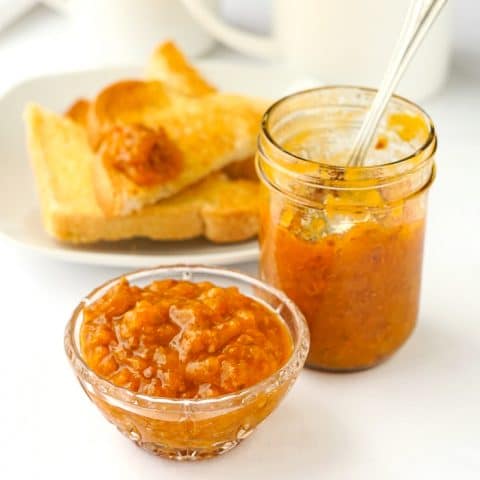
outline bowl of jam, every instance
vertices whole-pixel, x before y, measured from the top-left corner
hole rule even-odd
[[[65,350],[76,376],[90,399],[110,422],[139,446],[157,455],[178,460],[197,460],[225,453],[240,443],[274,410],[295,381],[307,357],[309,345],[309,331],[303,316],[293,302],[280,291],[244,274],[211,267],[181,265],[140,270],[111,280],[95,289],[81,301],[74,311],[65,331]]]

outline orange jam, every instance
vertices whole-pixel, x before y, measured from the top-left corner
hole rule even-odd
[[[289,333],[279,317],[262,304],[240,293],[236,287],[220,288],[208,282],[199,283],[171,280],[155,281],[145,287],[131,286],[125,278],[93,304],[84,308],[84,320],[81,327],[80,340],[82,354],[87,364],[94,372],[118,386],[146,395],[176,398],[209,398],[238,391],[253,385],[268,377],[285,364],[292,352],[292,341]]]
[[[404,224],[384,225],[373,222],[358,223],[343,234],[327,235],[317,240],[313,240],[301,234],[293,227],[275,223],[264,214],[261,261],[263,277],[285,292],[301,309],[309,324],[311,339],[310,353],[307,361],[309,365],[335,370],[354,370],[374,365],[392,353],[407,339],[415,324],[418,311],[424,232],[424,222],[420,220]]]
[[[437,142],[429,118],[416,106],[403,99],[393,98],[365,164],[359,167],[350,167],[347,163],[352,136],[360,124],[358,117],[372,101],[373,91],[352,87],[326,87],[293,95],[278,102],[265,115],[256,163],[263,186],[261,205],[260,260],[263,280],[284,291],[304,313],[310,329],[311,343],[307,365],[333,371],[359,370],[376,365],[397,350],[408,338],[416,323],[419,304],[427,192],[434,175],[433,156]]]
[[[178,148],[169,138],[163,128],[152,129],[141,125],[118,125],[112,127],[105,135],[100,146],[99,152],[104,162],[125,174],[131,180],[138,185],[145,186],[160,184],[172,179],[179,174],[182,166],[182,154]]]

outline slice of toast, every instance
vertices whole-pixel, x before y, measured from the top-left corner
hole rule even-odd
[[[89,105],[87,117],[87,125],[90,144],[94,150],[98,148],[104,135],[114,124],[148,124],[154,122],[160,112],[169,107],[174,103],[181,101],[182,97],[169,89],[165,84],[159,81],[123,80],[109,85],[101,90]],[[69,111],[75,110],[75,104]]]
[[[226,173],[232,179],[242,179],[259,180],[256,172],[254,156],[249,158],[235,162],[226,166],[222,171]],[[87,123],[88,111],[91,103],[85,99],[79,99],[70,106],[65,113],[65,116],[69,118],[84,128],[87,129]]]
[[[183,54],[172,41],[168,41],[159,45],[154,51],[150,59],[146,69],[146,78],[150,80],[159,80],[163,82],[172,89],[183,95],[190,97],[198,97],[216,92],[216,88],[209,83],[200,73],[200,72],[191,65]]]
[[[135,147],[142,152],[142,159],[137,155],[126,155],[129,169],[132,164],[149,165],[154,162],[158,165],[156,170],[169,169],[172,150],[176,150],[175,161],[180,164],[174,176],[168,175],[163,179],[150,184],[142,183],[112,162],[113,155],[109,155],[111,137],[104,133],[103,140],[108,146],[100,149],[93,166],[94,170],[93,180],[98,201],[105,213],[111,216],[125,215],[173,195],[210,174],[221,169],[230,164],[253,156],[256,148],[256,140],[262,115],[265,108],[265,101],[237,95],[218,93],[196,98],[184,99],[178,98],[169,108],[149,108],[140,101],[136,107],[136,112],[129,112],[129,101],[125,111],[119,112],[119,106],[115,107],[119,119],[116,125],[137,124],[151,129],[154,134],[161,134],[168,139],[166,152],[162,157],[165,141],[158,145],[153,140],[148,142],[149,148],[145,147],[145,142]],[[148,96],[139,95],[142,99]]]
[[[40,106],[32,105],[27,107],[25,114],[29,150],[39,193],[44,224],[48,233],[59,240],[72,243],[91,243],[102,240],[117,240],[138,237],[167,240],[177,240],[204,236],[215,242],[231,242],[243,240],[256,235],[258,228],[257,199],[258,195],[258,183],[245,180],[230,180],[221,173],[213,174],[175,196],[127,216],[108,218],[98,205],[91,179],[91,169],[94,156],[90,148],[85,130],[70,119],[42,110]]]

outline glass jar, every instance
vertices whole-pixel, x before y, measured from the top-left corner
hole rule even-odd
[[[433,157],[437,143],[434,127],[429,117],[416,105],[400,97],[392,98],[366,162],[362,167],[346,167],[348,154],[365,113],[375,94],[374,90],[352,87],[326,87],[298,93],[280,100],[267,111],[263,120],[257,156],[257,169],[262,182],[260,243],[261,247],[261,275],[263,280],[284,291],[303,311],[310,328],[311,344],[307,365],[330,371],[352,371],[372,367],[387,358],[405,342],[415,326],[418,312],[428,188],[434,179],[435,170]]]

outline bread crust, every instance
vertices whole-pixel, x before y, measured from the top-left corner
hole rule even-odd
[[[214,242],[220,243],[241,241],[255,236],[258,231],[258,215],[257,211],[258,183],[246,180],[232,180],[222,173],[213,174],[175,196],[126,216],[118,217],[107,217],[98,205],[91,180],[92,164],[94,156],[90,148],[85,131],[69,118],[63,118],[36,105],[29,105],[25,112],[28,146],[36,181],[45,229],[54,238],[67,243],[80,244],[127,239],[141,237],[157,240],[182,240],[203,236]]]
[[[150,80],[160,80],[173,89],[183,95],[190,97],[197,97],[214,93],[217,89],[206,80],[188,61],[181,51],[177,48],[173,42],[167,41],[156,48],[153,53],[146,68],[146,78]]]
[[[82,98],[80,98],[73,103],[65,112],[65,116],[71,119],[78,124],[85,128],[87,128],[88,117],[90,106],[89,100]]]

